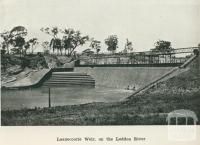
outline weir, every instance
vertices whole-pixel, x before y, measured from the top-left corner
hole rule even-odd
[[[115,102],[125,100],[129,98],[134,95],[142,93],[151,88],[157,85],[161,82],[167,82],[170,80],[169,86],[173,85],[178,86],[181,79],[181,84],[187,84],[191,83],[191,87],[194,83],[198,83],[200,87],[200,57],[197,52],[197,54],[193,55],[185,61],[185,63],[178,67],[124,67],[85,67],[63,68],[52,68],[39,79],[33,85],[25,86],[17,86],[17,88],[23,88],[23,89],[21,90],[2,91],[2,99],[3,109],[19,109],[25,107],[29,108],[38,107],[43,107],[48,105],[47,101],[48,97],[46,90],[46,87],[50,87],[51,89],[51,100],[52,106],[66,105],[70,105],[86,103],[95,102]],[[135,91],[129,90],[125,90],[129,86],[135,88]],[[33,88],[34,87],[40,87],[40,88],[25,90],[24,88]],[[81,86],[89,85],[93,87],[86,88]],[[191,80],[193,81],[186,81]],[[47,86],[43,87],[40,86]]]
[[[160,77],[164,74],[170,71],[173,67],[92,67],[94,68],[88,67],[75,67],[74,70],[76,72],[86,73],[91,76],[95,79],[95,83],[97,87],[102,87],[100,86],[111,88],[115,88],[124,89],[128,87],[128,86],[133,87],[135,87],[136,90],[141,87],[149,83],[155,79]]]
[[[101,57],[95,56],[88,58],[86,62],[86,57],[82,59],[81,57],[79,61],[75,66],[74,71],[79,72],[86,73],[90,75],[94,78],[96,82],[96,86],[102,86],[106,87],[123,89],[129,87],[129,86],[134,87],[135,90],[139,90],[148,86],[154,85],[155,82],[159,81],[163,81],[169,78],[184,72],[188,69],[179,69],[179,68],[184,68],[194,60],[198,56],[199,48],[197,47],[192,47],[190,48],[184,48],[174,49],[170,52],[166,53],[154,52],[155,53],[149,52],[138,53],[130,54],[108,54]],[[185,57],[176,57],[176,55],[181,55],[186,54]],[[160,60],[164,57],[163,61]],[[120,57],[120,62],[119,60]]]
[[[84,85],[88,84],[92,86],[112,88],[124,89],[128,87],[134,88],[134,90],[138,90],[159,79],[165,77],[166,74],[170,73],[176,68],[180,67],[185,67],[188,61],[199,53],[199,47],[192,47],[190,48],[184,48],[174,49],[170,52],[166,53],[156,52],[139,52],[127,54],[102,54],[90,56],[82,56],[76,59],[74,68],[71,64],[69,69],[67,65],[60,68],[52,68],[43,76],[37,80],[34,84],[23,86],[11,86],[5,88],[28,88],[52,85],[53,86],[65,86],[78,84],[79,85]],[[72,72],[76,75],[69,79],[69,73],[65,75],[65,72]],[[176,57],[177,54],[188,54],[184,57]],[[87,75],[80,78],[78,72]],[[56,72],[63,72],[60,74],[56,74]]]

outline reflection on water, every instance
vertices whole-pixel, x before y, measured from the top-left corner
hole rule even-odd
[[[51,88],[51,106],[59,106],[68,105],[81,104],[93,102],[113,102],[118,101],[127,97],[134,92],[131,91],[107,88],[99,87],[94,88],[72,87],[59,88],[55,87],[56,88]],[[48,89],[43,87],[41,88],[25,90],[2,90],[1,95],[1,106],[2,110],[6,110],[26,108],[43,107],[47,107],[48,105]]]

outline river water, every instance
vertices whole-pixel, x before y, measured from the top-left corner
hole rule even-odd
[[[51,95],[51,106],[56,106],[71,105],[88,103],[95,102],[112,102],[119,101],[129,96],[133,93],[133,91],[127,90],[109,88],[101,87],[92,88],[78,87],[65,87],[61,88],[55,87],[50,89]],[[41,88],[30,89],[22,90],[2,90],[1,93],[1,109],[4,110],[9,110],[26,108],[43,107],[48,107],[48,88],[41,87]]]

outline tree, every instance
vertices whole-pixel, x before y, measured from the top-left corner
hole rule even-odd
[[[106,40],[105,38],[105,43],[108,47],[107,50],[112,52],[113,54],[115,52],[118,47],[118,37],[115,35],[110,35]]]
[[[97,55],[98,55],[98,54],[100,51],[101,45],[100,47],[101,42],[97,40],[91,39],[91,42],[90,47],[95,50]]]
[[[82,36],[80,32],[81,31],[76,31],[73,29],[70,28],[62,30],[61,31],[64,35],[62,40],[64,49],[65,49],[65,55],[67,50],[68,52],[68,56],[71,56],[77,47],[82,45],[86,43],[89,39],[89,36],[88,35]]]
[[[20,55],[24,53],[23,48],[25,44],[25,40],[22,36],[18,36],[14,38],[12,43],[14,47],[15,48],[11,49],[13,53],[20,54]]]
[[[22,53],[23,49],[23,45],[26,44],[22,42],[24,42],[24,38],[27,34],[27,29],[25,27],[21,26],[17,26],[13,28],[9,31],[6,31],[0,34],[1,38],[3,38],[2,47],[4,49],[8,52],[6,53],[10,53],[9,46],[9,45],[13,45],[15,48],[12,49],[13,52]],[[20,50],[15,50],[18,49]]]
[[[62,39],[58,38],[57,34],[58,36],[59,31],[58,27],[54,27],[50,28],[49,27],[45,28],[41,28],[41,31],[46,33],[47,34],[52,36],[53,37],[50,42],[50,47],[53,48],[53,54],[55,50],[60,51],[62,55],[62,49],[61,40]]]
[[[27,34],[27,29],[23,26],[18,26],[14,27],[10,32],[10,35],[13,37],[19,37],[17,36],[25,37]]]
[[[43,32],[45,32],[45,33],[50,35],[54,37],[55,38],[56,38],[59,31],[57,27],[51,27],[53,28],[46,27],[48,28],[43,28],[39,29]]]
[[[26,44],[24,36],[25,37],[27,34],[27,29],[25,27],[21,26],[17,26],[15,27],[10,31],[10,35],[11,39],[10,42],[14,47],[12,50],[13,53],[16,53],[21,55],[24,51],[23,50],[24,45]]]
[[[26,54],[28,49],[30,49],[30,45],[29,41],[27,42],[25,42],[24,49],[25,47],[24,52]]]
[[[59,54],[59,50],[62,56],[62,48],[61,39],[59,38],[53,38],[52,40],[51,38],[50,47],[54,48],[53,49],[53,53],[55,49],[56,51],[57,49],[57,54]]]
[[[159,52],[157,53],[162,55],[159,55],[159,60],[160,58],[160,57],[164,57],[165,58],[165,62],[171,62],[172,58],[171,60],[172,56],[171,57],[172,53],[171,53],[174,49],[172,48],[171,43],[170,41],[158,40],[155,44],[155,48],[150,50],[153,51],[150,53],[154,53],[152,54]]]
[[[4,41],[0,44],[1,51],[0,49],[1,53],[1,55],[7,54],[6,53],[6,45]]]
[[[71,49],[73,46],[71,42],[72,40],[73,39],[68,36],[63,36],[62,43],[63,43],[63,47],[65,51],[65,55],[66,55],[66,51],[68,51],[68,57],[70,54]]]
[[[45,53],[49,53],[49,42],[48,41],[44,41],[43,43],[42,41],[42,46],[44,50]]]
[[[33,38],[29,40],[28,43],[31,44],[31,51],[33,55],[33,46],[37,44],[38,43],[37,39],[38,40],[37,38]]]
[[[82,36],[80,32],[81,31],[75,31],[75,30],[70,28],[62,30],[55,27],[51,28],[51,29],[47,27],[48,28],[42,28],[41,31],[46,33],[54,37],[51,40],[50,45],[53,49],[53,53],[55,49],[59,50],[62,55],[62,51],[64,47],[65,51],[65,55],[67,50],[68,51],[68,55],[71,56],[77,47],[86,43],[89,39],[90,38],[86,35],[87,36]],[[57,36],[60,31],[63,35],[62,39],[58,38],[58,36]]]
[[[3,40],[1,46],[5,53],[6,53],[7,50],[8,55],[10,51],[9,50],[9,46],[11,43],[11,38],[12,38],[9,31],[6,31],[0,34],[0,35]]]
[[[170,51],[174,49],[171,47],[171,42],[162,40],[160,40],[156,42],[155,45],[155,49],[152,49],[152,51],[155,51],[167,53],[172,52]]]
[[[125,49],[124,50],[125,52],[129,52],[133,51],[133,49],[132,42],[127,39],[126,40]]]

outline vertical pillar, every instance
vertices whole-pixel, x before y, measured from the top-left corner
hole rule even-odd
[[[51,106],[51,95],[50,86],[48,89],[48,97],[49,109]]]
[[[186,117],[186,126],[188,123],[188,117]]]
[[[168,125],[170,125],[170,117],[166,118],[168,119]]]

